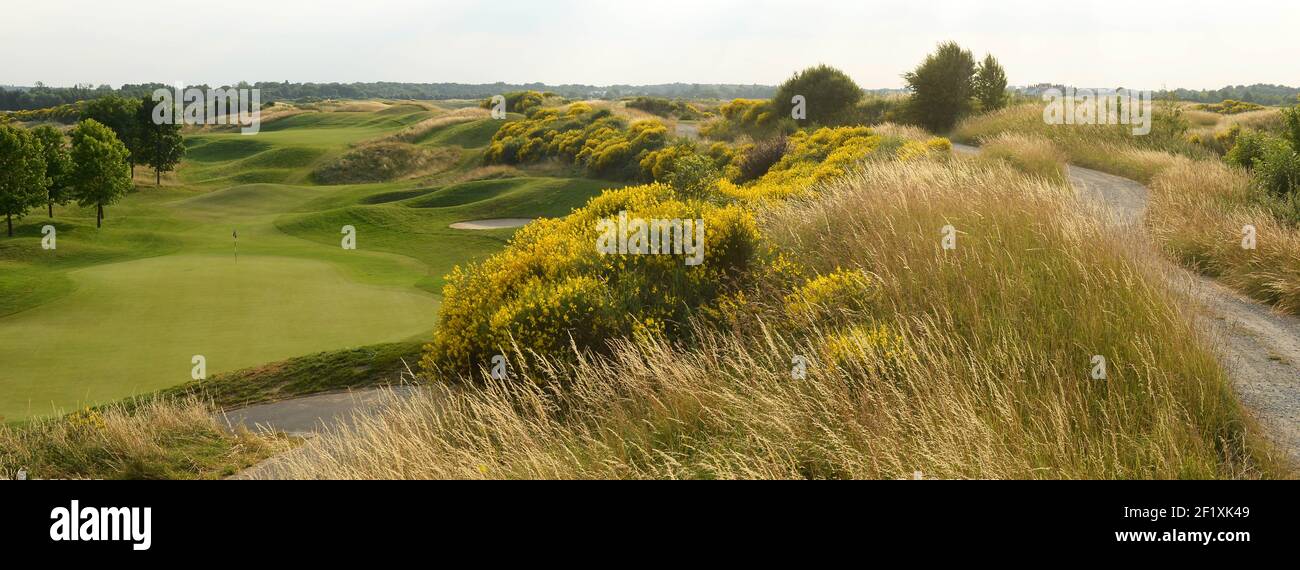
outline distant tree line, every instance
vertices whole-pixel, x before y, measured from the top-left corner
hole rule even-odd
[[[481,99],[508,92],[534,91],[554,93],[562,97],[580,99],[616,99],[624,97],[647,96],[694,99],[768,98],[774,93],[775,87],[760,85],[707,84],[614,85],[602,86],[571,84],[553,86],[540,83],[514,84],[501,83],[483,84],[375,82],[371,83],[315,83],[259,82],[252,84],[242,82],[232,87],[260,89],[262,102],[287,101],[306,101],[326,99],[362,99],[373,98],[431,100],[452,99]],[[112,95],[135,99],[151,93],[156,89],[173,87],[159,83],[127,84],[115,89],[106,85],[97,86],[49,87],[39,83],[34,87],[0,87],[0,111],[25,111],[53,108]],[[209,85],[195,86],[207,90]]]
[[[1225,100],[1232,100],[1266,105],[1283,106],[1294,104],[1300,93],[1300,88],[1281,85],[1267,84],[1253,84],[1246,86],[1241,85],[1230,86],[1215,90],[1198,90],[1176,89],[1171,92],[1180,100],[1203,103],[1218,103]],[[1161,91],[1156,93],[1157,98],[1168,95],[1169,91]]]

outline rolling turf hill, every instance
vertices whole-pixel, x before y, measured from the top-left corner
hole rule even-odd
[[[271,114],[256,136],[209,130],[187,133],[187,157],[177,172],[155,188],[151,173],[140,167],[137,190],[108,210],[104,228],[96,230],[93,209],[57,206],[52,220],[35,211],[16,227],[16,237],[0,243],[0,418],[19,420],[144,393],[189,381],[193,355],[205,356],[208,376],[312,353],[427,337],[434,325],[443,275],[455,265],[498,251],[515,230],[458,230],[451,223],[486,218],[560,216],[612,184],[570,176],[556,169],[481,168],[480,153],[501,123],[462,105],[373,101],[305,106]],[[328,184],[321,173],[378,169],[366,160],[389,160],[394,156],[412,157],[410,164],[390,163],[383,180],[361,184]],[[41,249],[41,228],[48,223],[57,227],[57,250]],[[357,249],[343,250],[341,229],[350,225],[357,229]]]

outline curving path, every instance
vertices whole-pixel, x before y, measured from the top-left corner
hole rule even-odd
[[[1219,341],[1220,358],[1242,402],[1264,429],[1265,433],[1294,464],[1300,464],[1300,318],[1279,313],[1207,278],[1179,268],[1168,272],[1175,286],[1187,291],[1199,303],[1202,320]],[[1102,206],[1122,225],[1131,226],[1140,231],[1148,195],[1147,189],[1140,183],[1114,175],[1075,166],[1068,166],[1069,181],[1085,200]],[[954,143],[954,150],[966,154],[979,153],[976,147]]]

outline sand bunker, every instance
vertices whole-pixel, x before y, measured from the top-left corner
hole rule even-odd
[[[454,229],[477,230],[482,230],[521,227],[533,220],[530,218],[502,218],[498,219],[488,219],[453,223],[449,226]]]

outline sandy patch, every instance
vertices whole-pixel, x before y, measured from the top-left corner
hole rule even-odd
[[[454,229],[475,230],[482,230],[521,227],[533,220],[530,218],[502,218],[498,219],[488,219],[453,223],[449,226]]]

